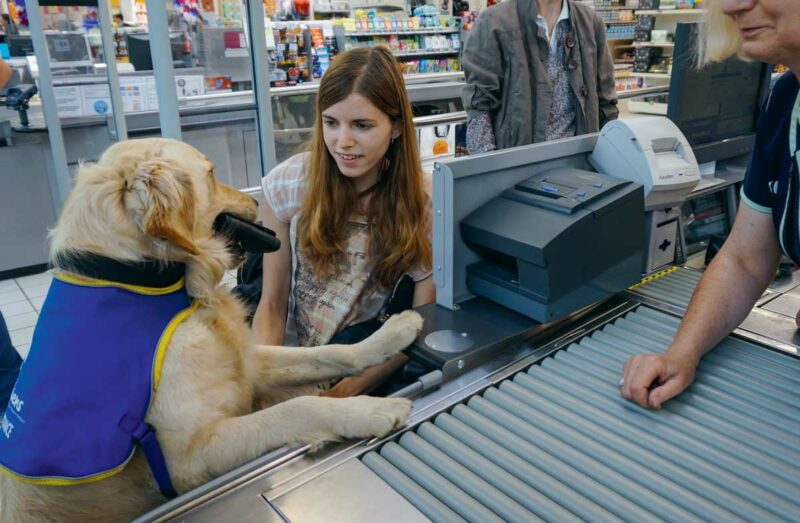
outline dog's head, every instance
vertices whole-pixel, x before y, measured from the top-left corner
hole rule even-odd
[[[220,281],[224,270],[237,266],[242,260],[241,253],[228,250],[226,239],[215,235],[213,224],[219,213],[227,212],[253,222],[257,216],[257,203],[245,194],[216,180],[213,165],[203,154],[185,143],[167,139],[145,139],[120,142],[109,148],[96,163],[82,165],[52,236],[51,260],[56,261],[60,252],[85,251],[122,260],[154,259],[166,262],[181,262],[187,264],[187,285],[194,296],[203,297]]]

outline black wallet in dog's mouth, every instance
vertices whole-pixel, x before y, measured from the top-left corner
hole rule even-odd
[[[230,213],[221,213],[215,220],[213,228],[216,233],[226,238],[231,246],[240,251],[254,253],[266,253],[273,252],[279,249],[281,244],[274,231],[260,225],[249,222]]]

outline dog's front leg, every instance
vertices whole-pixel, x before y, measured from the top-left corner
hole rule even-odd
[[[190,446],[197,450],[191,462],[214,477],[222,474],[282,446],[303,443],[316,447],[327,441],[334,441],[346,438],[364,438],[384,435],[404,425],[411,409],[411,401],[404,399],[375,398],[364,396],[342,399],[302,396],[245,416],[221,419],[196,434]]]
[[[412,343],[422,328],[423,321],[420,315],[411,310],[390,317],[381,328],[366,339],[353,345],[329,345],[317,347],[302,347],[292,348],[272,346],[254,346],[249,355],[248,371],[252,383],[259,393],[263,387],[270,389],[286,387],[297,387],[345,377],[357,374],[367,368],[383,363]]]

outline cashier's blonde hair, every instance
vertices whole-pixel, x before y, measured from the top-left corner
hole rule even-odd
[[[317,277],[331,277],[341,267],[346,245],[348,223],[353,210],[358,208],[358,200],[367,195],[358,193],[352,181],[341,173],[323,138],[322,112],[354,93],[361,95],[387,115],[400,134],[389,146],[383,161],[382,172],[376,184],[366,191],[370,197],[367,209],[370,254],[375,261],[373,276],[380,287],[389,288],[406,272],[417,267],[430,268],[432,256],[429,235],[431,220],[429,198],[424,188],[412,110],[398,64],[387,47],[378,46],[371,48],[357,48],[339,55],[323,77],[319,87],[311,151],[310,173],[298,231],[298,247],[308,258]]]
[[[707,10],[704,22],[700,28],[700,36],[698,40],[698,61],[701,65],[711,62],[723,60],[737,54],[741,48],[742,42],[740,31],[732,18],[723,13],[720,0],[705,0],[704,4]]]

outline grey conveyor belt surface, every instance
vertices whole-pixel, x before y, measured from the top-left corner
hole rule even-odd
[[[647,279],[642,283],[638,284],[630,290],[640,295],[686,309],[697,284],[702,276],[701,272],[681,267],[677,267],[661,273],[656,277]]]
[[[641,283],[631,288],[632,291],[645,297],[686,309],[689,305],[694,289],[704,273],[683,267],[674,267],[651,278],[647,278]]]
[[[432,521],[672,521],[676,522],[705,521],[800,521],[800,360],[729,336],[699,366],[695,383],[676,399],[666,402],[661,410],[645,410],[619,397],[618,382],[625,359],[638,353],[663,351],[677,330],[678,318],[641,306],[536,364],[460,403],[362,457],[363,462]]]

